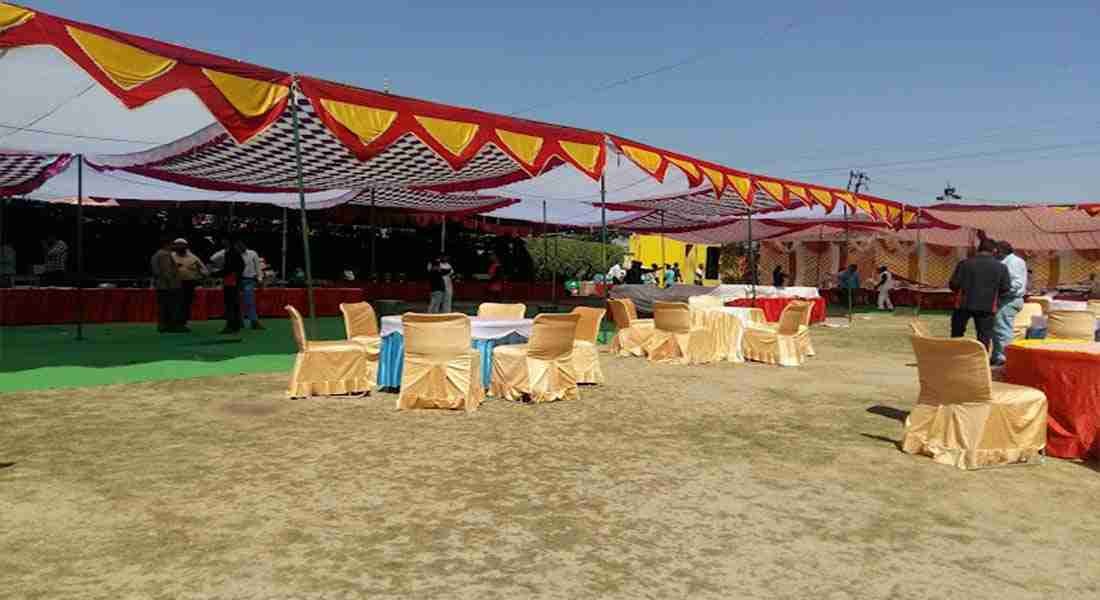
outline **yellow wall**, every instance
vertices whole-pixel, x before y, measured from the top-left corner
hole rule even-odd
[[[670,264],[679,263],[682,277],[685,283],[689,284],[693,283],[695,266],[701,266],[706,272],[706,249],[713,246],[701,245],[691,245],[664,237],[664,257],[662,261],[662,235],[632,235],[629,242],[629,254],[624,258],[624,262],[635,260],[641,261],[647,269],[651,264],[656,263],[663,267],[664,263]],[[703,282],[707,285],[717,285],[721,282],[717,279],[708,279]],[[688,246],[692,249],[690,257],[686,254]]]

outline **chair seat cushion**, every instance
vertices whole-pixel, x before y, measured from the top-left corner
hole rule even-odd
[[[993,404],[1010,404],[1027,403],[1046,400],[1045,394],[1040,390],[1025,386],[993,381],[992,386]]]

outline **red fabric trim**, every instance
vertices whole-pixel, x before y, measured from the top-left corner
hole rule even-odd
[[[74,156],[70,154],[62,154],[51,164],[37,176],[23,183],[16,185],[4,187],[0,187],[0,196],[13,196],[25,194],[32,192],[42,186],[47,181],[64,171],[71,163]]]
[[[376,155],[401,136],[412,133],[429,146],[457,170],[474,158],[485,145],[491,143],[510,156],[532,177],[544,171],[548,163],[554,158],[571,164],[594,179],[601,177],[606,161],[606,152],[603,133],[502,116],[473,109],[457,107],[362,89],[309,77],[299,77],[299,83],[303,93],[312,101],[322,120],[357,157],[364,160]],[[330,116],[321,103],[322,98],[398,112],[397,117],[387,131],[369,144],[365,144],[354,134]],[[478,124],[478,130],[470,144],[457,157],[435,140],[416,119],[416,116],[444,119]],[[513,132],[543,138],[543,144],[532,165],[527,163],[514,153],[501,141],[496,132],[498,128]],[[559,145],[563,141],[599,146],[600,150],[596,165],[590,169],[572,160]]]
[[[202,72],[203,67],[249,78],[289,86],[292,78],[287,73],[218,56],[147,38],[58,17],[31,8],[37,15],[26,23],[0,33],[0,49],[34,45],[49,45],[55,47],[71,59],[104,88],[131,109],[138,108],[168,94],[185,88],[197,96],[217,120],[239,141],[245,141],[271,124],[282,112],[286,105],[286,99],[274,106],[267,114],[252,118],[241,116]],[[177,65],[164,75],[130,90],[125,90],[113,82],[75,42],[66,30],[67,26],[90,32],[177,61]]]

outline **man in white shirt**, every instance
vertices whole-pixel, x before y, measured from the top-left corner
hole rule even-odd
[[[879,279],[876,285],[878,293],[878,308],[881,310],[895,310],[890,297],[890,292],[894,286],[894,280],[892,274],[886,266],[879,267]]]
[[[1024,299],[1028,284],[1028,269],[1025,261],[1014,253],[1014,248],[1007,242],[998,242],[998,255],[1009,272],[1010,285],[1008,294],[999,298],[997,311],[995,317],[992,341],[991,365],[998,366],[1005,364],[1005,347],[1014,341],[1014,324],[1016,316],[1023,307]]]
[[[242,310],[245,322],[250,323],[252,330],[259,330],[264,329],[258,319],[255,293],[262,271],[261,259],[255,251],[248,248],[242,240],[238,240],[236,244],[237,251],[241,254],[244,264],[240,285],[242,298]]]
[[[454,293],[453,282],[453,268],[449,262],[449,256],[442,256],[440,266],[444,287],[444,294],[442,304],[442,313],[451,313]]]
[[[607,275],[610,282],[615,283],[622,283],[627,273],[619,263],[614,263],[610,269]]]

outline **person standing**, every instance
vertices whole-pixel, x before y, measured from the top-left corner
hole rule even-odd
[[[1009,295],[1011,288],[1011,280],[1007,267],[993,255],[997,249],[996,242],[990,239],[982,239],[979,245],[977,255],[960,262],[957,266],[949,282],[950,289],[959,294],[957,306],[952,315],[951,324],[951,338],[964,337],[970,318],[974,320],[978,340],[988,348],[992,340],[995,316],[998,308],[998,299]]]
[[[678,262],[673,264],[674,283],[683,283],[683,279],[681,270]]]
[[[879,266],[879,276],[875,288],[878,292],[878,300],[877,305],[880,310],[885,310],[894,311],[894,306],[890,297],[890,292],[894,287],[894,279],[892,274],[886,266]]]
[[[223,281],[223,294],[225,326],[220,334],[238,334],[242,328],[240,296],[240,281],[244,268],[244,261],[231,240],[227,237],[222,239],[223,249],[216,253],[209,259],[215,270],[215,274],[221,277]]]
[[[430,299],[428,313],[433,314],[443,313],[444,303],[445,305],[446,288],[444,280],[443,267],[441,257],[437,257],[432,259],[428,266],[428,273],[430,289]]]
[[[696,265],[694,272],[694,284],[697,286],[705,286],[705,273],[701,265]]]
[[[999,307],[996,312],[991,358],[991,365],[1000,366],[1005,363],[1005,347],[1014,341],[1014,325],[1017,314],[1022,310],[1028,283],[1027,265],[1023,259],[1015,254],[1014,248],[1010,243],[1002,241],[998,245],[1000,260],[1007,270],[1009,275],[1009,290],[1007,294],[999,298]]]
[[[664,266],[663,274],[664,286],[666,289],[671,287],[675,284],[676,280],[676,273],[670,265],[666,263]]]
[[[45,262],[41,279],[45,285],[59,286],[67,283],[68,245],[51,233],[47,235],[46,239],[43,243],[43,249]]]
[[[855,306],[856,302],[855,292],[860,288],[860,279],[858,271],[858,267],[854,264],[850,264],[847,269],[838,274],[837,279],[839,289],[842,291],[843,297],[850,305]]]
[[[12,286],[12,280],[17,273],[17,257],[15,249],[9,242],[5,241],[0,247],[0,288]]]
[[[785,281],[787,276],[784,272],[781,265],[777,265],[773,271],[772,275],[773,277],[773,287],[780,288],[784,287]]]
[[[262,273],[262,266],[260,257],[255,251],[247,247],[244,241],[238,239],[235,246],[243,261],[244,265],[240,280],[241,295],[243,306],[244,318],[253,330],[261,330],[265,328],[259,323],[256,301],[256,289]]]
[[[442,312],[448,314],[452,312],[453,296],[454,296],[453,275],[454,271],[452,266],[449,261],[449,256],[444,255],[440,257],[440,266],[444,289]]]
[[[158,331],[162,333],[178,333],[188,331],[180,321],[180,296],[182,292],[179,270],[173,257],[172,244],[170,238],[164,238],[160,248],[152,257],[150,263],[158,308]]]
[[[189,250],[189,245],[186,239],[178,238],[173,243],[173,253],[172,257],[177,266],[181,284],[180,311],[179,322],[185,326],[191,319],[195,291],[200,283],[208,275],[208,270],[201,260]]]
[[[614,263],[608,271],[607,278],[608,282],[615,284],[622,283],[626,276],[626,270],[622,267],[620,263]]]

